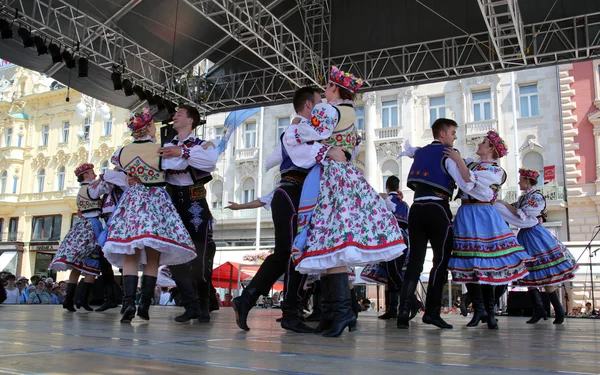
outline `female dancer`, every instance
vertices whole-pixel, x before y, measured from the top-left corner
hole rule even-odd
[[[557,239],[541,224],[545,219],[546,200],[537,187],[539,172],[534,170],[520,168],[520,172],[519,187],[524,192],[517,202],[512,204],[502,201],[497,202],[496,206],[505,221],[520,228],[517,237],[519,242],[533,259],[525,263],[530,274],[519,280],[518,285],[529,287],[529,293],[535,305],[535,312],[532,318],[526,323],[535,324],[541,319],[547,320],[546,313],[538,287],[544,287],[555,310],[555,316],[554,325],[563,323],[565,314],[555,287],[575,277],[575,272],[579,267],[574,258],[561,242]]]
[[[134,139],[133,143],[117,150],[112,159],[114,165],[142,181],[127,190],[121,198],[119,206],[115,209],[103,250],[108,261],[119,268],[123,268],[124,296],[124,311],[121,323],[130,323],[136,312],[135,299],[138,280],[138,264],[144,264],[142,280],[142,299],[136,314],[142,319],[149,320],[148,312],[153,299],[159,265],[171,265],[185,263],[197,257],[191,238],[165,189],[165,169],[182,170],[186,168],[185,149],[182,153],[183,157],[163,159],[158,154],[159,145],[155,143],[156,128],[149,111],[145,109],[143,113],[133,115],[128,124]]]
[[[519,245],[513,233],[493,205],[497,197],[497,189],[506,181],[506,174],[502,168],[498,166],[497,160],[507,154],[507,148],[504,142],[495,131],[489,131],[480,144],[477,151],[480,161],[468,163],[470,178],[474,183],[472,190],[458,192],[462,202],[453,224],[454,234],[454,249],[447,268],[451,271],[455,283],[466,284],[475,312],[472,320],[466,326],[471,327],[476,326],[487,311],[487,323],[489,329],[498,329],[497,321],[494,317],[495,300],[494,295],[494,285],[503,285],[522,278],[528,274],[524,261],[529,258],[523,247]],[[444,152],[462,168],[465,164],[457,150],[449,148]]]
[[[308,155],[316,165],[307,176],[302,193],[298,219],[299,234],[295,241],[292,254],[296,270],[302,273],[327,273],[327,277],[321,279],[322,285],[329,284],[329,296],[324,294],[323,301],[333,305],[334,316],[330,330],[323,335],[327,337],[338,337],[347,326],[352,331],[356,324],[356,316],[352,309],[348,270],[348,266],[392,260],[400,256],[406,247],[394,216],[386,207],[384,201],[367,182],[361,172],[349,162],[337,162],[324,158],[331,145],[344,148],[349,160],[357,144],[355,121],[356,117],[353,106],[355,94],[363,81],[332,66],[330,81],[325,90],[328,105],[318,104],[313,110],[310,124],[291,125],[284,135],[284,143],[288,146],[316,141],[317,155]]]

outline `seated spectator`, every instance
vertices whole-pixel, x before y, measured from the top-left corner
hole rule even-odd
[[[171,297],[171,293],[170,293],[168,288],[166,287],[162,287],[161,289],[161,293],[159,301],[160,306],[161,305],[173,305],[175,304]]]
[[[60,304],[62,303],[61,299],[62,295],[60,293],[60,289],[58,285],[56,283],[52,288],[50,295],[51,300],[51,304]]]
[[[51,304],[51,298],[49,294],[45,290],[45,283],[43,280],[39,279],[34,289],[30,288],[28,300],[28,304]]]
[[[21,293],[19,289],[15,285],[15,281],[16,279],[14,275],[8,274],[6,277],[7,286],[6,284],[6,300],[3,302],[6,304],[19,304],[20,302]]]

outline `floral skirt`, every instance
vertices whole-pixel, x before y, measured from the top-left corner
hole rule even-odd
[[[169,196],[163,187],[151,187],[139,183],[126,191],[121,198],[120,204],[114,213],[108,232],[107,239],[103,249],[105,256],[110,263],[118,267],[123,267],[125,255],[132,255],[139,251],[139,264],[147,264],[146,247],[160,252],[159,265],[173,265],[186,263],[195,258],[196,254],[193,242]]]
[[[528,254],[518,242],[514,234],[494,207],[487,203],[466,204],[462,203],[458,211],[453,225],[454,233],[454,249],[448,265],[448,270],[452,272],[453,282],[461,284],[472,283],[502,285],[521,279],[529,273],[524,262],[530,258]]]
[[[98,218],[80,218],[73,226],[66,235],[59,247],[54,258],[48,268],[57,271],[65,271],[73,269],[81,271],[82,273],[96,276],[100,275],[100,263],[101,249],[97,243],[97,238],[102,230],[102,225]]]
[[[319,182],[320,190],[312,216],[308,224],[307,237],[304,248],[293,250],[294,263],[297,271],[304,274],[321,272],[327,269],[342,266],[349,266],[386,261],[399,257],[406,247],[400,229],[394,216],[387,208],[384,201],[368,183],[361,172],[350,163],[340,163],[332,162],[323,169]]]
[[[518,284],[524,286],[544,286],[560,284],[575,277],[575,273],[579,266],[572,255],[561,242],[557,239],[544,227],[540,225],[533,226],[535,227],[520,230],[517,236],[519,242],[533,259],[526,262],[526,267],[530,274],[519,280]]]

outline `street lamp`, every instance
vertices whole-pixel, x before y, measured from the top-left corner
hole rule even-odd
[[[85,95],[82,95],[81,102],[76,107],[76,113],[84,121],[89,116],[91,116],[90,121],[90,125],[88,133],[88,137],[89,145],[87,162],[90,163],[91,161],[93,145],[93,134],[96,112],[106,121],[110,120],[111,116],[110,109],[106,103]],[[78,131],[77,136],[81,139],[85,139],[85,131]]]

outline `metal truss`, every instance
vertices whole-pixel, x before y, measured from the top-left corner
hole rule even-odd
[[[523,33],[523,26],[518,4],[518,0],[477,0],[482,13],[489,33],[491,37],[491,42],[497,55],[500,64],[504,69],[509,65],[526,66]]]
[[[313,50],[317,55],[322,57],[330,55],[331,25],[331,7],[330,0],[296,0],[301,11],[301,15],[304,27],[304,40],[307,45],[312,46]],[[328,67],[322,64],[319,73],[318,80],[321,84],[325,82]]]
[[[297,36],[275,16],[259,0],[202,0],[198,1],[184,0],[191,6],[235,40],[258,57],[272,70],[298,87],[307,82],[314,84],[319,84],[319,75],[323,68],[322,57],[316,54],[309,45]]]
[[[2,13],[13,15],[15,9],[19,9],[19,23],[30,27],[34,34],[42,35],[74,51],[79,42],[79,51],[77,55],[87,57],[90,62],[111,72],[114,66],[123,66],[124,78],[127,77],[149,89],[162,94],[169,99],[188,103],[195,104],[195,99],[187,88],[187,82],[182,82],[187,90],[181,90],[182,80],[186,72],[141,46],[128,37],[120,30],[111,24],[115,17],[122,17],[123,11],[119,12],[105,23],[99,21],[79,11],[64,0],[45,1],[37,0],[0,0],[0,4],[3,8]],[[135,6],[135,1],[128,6]]]

